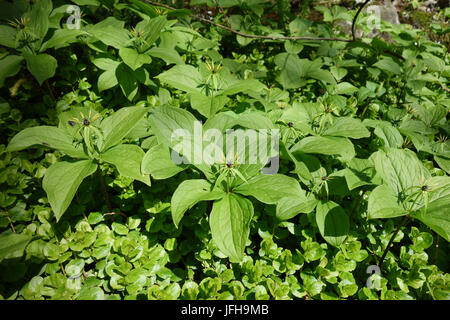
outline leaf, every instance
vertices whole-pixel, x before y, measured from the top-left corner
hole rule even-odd
[[[276,211],[276,216],[278,220],[283,221],[288,220],[294,217],[300,213],[309,213],[313,211],[316,206],[317,202],[313,195],[309,197],[286,197],[281,199],[277,202]]]
[[[301,197],[305,198],[305,192],[301,189],[297,180],[293,178],[280,174],[275,174],[273,175],[260,175],[253,178],[235,188],[233,191],[247,196],[252,196],[263,203],[270,204],[274,204],[283,198],[288,197]]]
[[[74,162],[61,161],[55,163],[48,168],[43,179],[43,188],[47,194],[48,200],[55,214],[56,220],[58,221],[69,206],[79,186],[84,179],[85,178],[93,173],[97,168],[97,164],[90,160],[81,160]]]
[[[150,186],[150,179],[148,175],[141,173],[141,163],[145,153],[139,146],[127,144],[122,144],[116,146],[101,154],[101,159],[116,166],[121,176],[132,178],[141,181]]]
[[[449,174],[450,176],[450,159],[444,157],[440,157],[435,155],[434,158],[436,162],[442,170],[446,171],[448,175]]]
[[[169,178],[186,169],[187,166],[182,164],[181,165],[177,165],[172,161],[170,153],[170,149],[166,146],[159,144],[151,148],[146,152],[141,164],[141,169],[142,173],[150,175],[155,179],[165,179]]]
[[[176,65],[170,69],[158,75],[157,78],[175,88],[189,93],[196,92],[201,92],[200,87],[202,82],[202,78],[199,72],[195,67],[188,65]]]
[[[25,234],[20,234],[3,232],[0,236],[0,261],[11,258],[18,258],[22,256],[26,247],[31,240],[32,236]]]
[[[100,92],[115,87],[118,83],[118,81],[116,75],[116,69],[112,69],[114,70],[108,70],[104,72],[99,76],[97,84],[99,91]]]
[[[218,189],[211,190],[211,185],[208,181],[200,179],[195,179],[191,180],[185,180],[178,186],[173,195],[171,201],[172,218],[174,223],[177,228],[179,223],[187,210],[188,210],[196,204],[201,201],[214,200],[220,199],[226,195],[222,190]]]
[[[40,86],[46,80],[54,76],[56,71],[57,65],[57,60],[49,54],[40,54],[36,55],[27,53],[22,53],[27,63],[27,67],[28,69],[36,79]]]
[[[282,53],[275,56],[275,62],[281,69],[280,82],[285,89],[302,87],[307,83],[306,78],[313,78],[328,83],[335,84],[336,82],[330,71],[322,70],[321,68],[323,64],[319,58],[313,61],[306,59],[300,59],[297,54]]]
[[[416,155],[416,154],[409,150],[386,148],[386,151],[380,150],[371,155],[370,159],[372,159],[377,172],[385,182],[397,195],[408,190],[410,188],[414,186],[419,186],[423,182],[430,177],[430,173],[426,169]]]
[[[59,49],[70,45],[71,43],[78,42],[78,37],[84,35],[89,34],[83,30],[71,29],[56,29],[51,38],[42,45],[40,52],[43,52],[51,48]]]
[[[166,17],[162,15],[158,17],[150,19],[145,25],[145,32],[144,34],[146,43],[151,46],[159,37],[163,28],[166,25],[167,21]]]
[[[201,93],[194,92],[190,94],[191,98],[191,104],[192,108],[196,110],[201,114],[207,118],[209,118],[214,115],[228,103],[230,99],[225,96],[221,95],[212,97],[213,96],[207,96]]]
[[[250,222],[253,215],[253,206],[251,202],[243,197],[235,194],[227,194],[220,200],[215,201],[209,218],[211,231],[213,240],[221,252],[228,256],[231,262],[239,262],[243,259],[246,242],[249,236],[249,232]]]
[[[20,56],[14,55],[9,55],[4,58],[0,60],[0,87],[2,87],[6,78],[16,75],[19,71],[21,67],[21,63],[24,57]]]
[[[153,109],[149,117],[152,129],[157,138],[160,143],[173,148],[174,143],[171,138],[173,133],[174,132],[179,129],[183,129],[187,131],[192,137],[194,133],[194,124],[197,120],[191,113],[183,109],[175,107],[167,106],[162,107]]]
[[[368,137],[370,136],[370,132],[366,128],[359,119],[351,118],[347,117],[337,118],[331,127],[324,131],[324,135],[333,136],[345,137],[357,139]]]
[[[379,121],[374,122],[367,125],[375,128],[374,133],[379,138],[383,141],[385,146],[393,148],[400,148],[403,143],[403,139],[400,133],[397,128],[393,127],[389,122]],[[372,120],[370,121],[374,121],[376,120]]]
[[[293,153],[297,152],[308,153],[313,153],[329,155],[340,155],[347,159],[351,159],[355,154],[354,148],[352,143],[347,139],[342,137],[322,136],[309,136],[301,140],[292,147],[290,151]]]
[[[64,130],[56,127],[48,126],[38,126],[36,127],[27,128],[21,131],[12,138],[7,148],[8,152],[18,151],[37,145],[43,146],[62,151],[70,156],[78,158],[87,158],[87,156],[82,149],[75,148],[73,144],[73,140],[71,136],[67,134]]]
[[[336,247],[343,243],[349,233],[349,220],[348,216],[342,208],[336,203],[332,201],[328,201],[326,202],[319,202],[316,209],[316,220],[319,230],[321,234],[328,243]]]
[[[138,106],[133,107],[128,107],[122,108],[117,111],[112,115],[106,118],[100,125],[100,127],[103,131],[104,137],[104,141],[101,150],[104,151],[117,144],[121,142],[124,137],[130,132],[140,119],[144,116],[148,109]]]
[[[180,65],[184,64],[184,62],[176,50],[167,48],[152,47],[147,53],[152,56],[155,57],[159,58],[163,60],[168,64],[173,64]]]
[[[335,89],[335,94],[351,94],[358,91],[358,88],[347,82],[342,82],[338,84],[337,85]]]
[[[109,17],[94,25],[90,28],[88,30],[93,36],[102,42],[119,50],[122,47],[126,47],[130,39],[127,30],[124,29],[124,22],[120,21],[113,17]]]
[[[138,73],[142,73],[144,71],[141,69],[134,71],[125,64],[120,64],[115,71],[115,75],[122,91],[126,98],[130,101],[132,101],[138,92],[141,75]]]
[[[263,90],[265,87],[262,83],[255,79],[246,79],[244,80],[236,80],[234,81],[230,84],[224,90],[220,91],[221,96],[222,95],[231,95],[242,92],[246,92],[253,91],[257,92]]]
[[[142,65],[151,63],[151,61],[152,61],[150,56],[146,54],[142,54],[138,53],[135,49],[129,48],[120,48],[119,52],[119,56],[121,57],[125,64],[127,64],[133,71],[141,67]]]
[[[394,61],[390,58],[383,58],[372,65],[384,71],[387,71],[397,75],[401,75],[402,74],[402,70],[400,66]]]
[[[431,191],[429,191],[430,197],[429,202],[426,206],[425,204],[419,209],[414,212],[413,216],[421,221],[445,239],[450,242],[450,178],[447,176],[437,176],[430,179],[427,183]]]
[[[16,39],[17,31],[16,29],[6,25],[0,25],[0,45],[3,46],[11,48],[15,48],[16,46]]]
[[[386,218],[390,218],[395,217],[406,215],[407,213],[403,208],[398,197],[394,191],[387,185],[383,184],[383,185],[377,187],[373,190],[369,196],[368,201],[368,219]]]

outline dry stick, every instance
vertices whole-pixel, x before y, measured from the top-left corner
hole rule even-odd
[[[362,10],[371,0],[366,0],[359,8],[352,22],[352,33],[353,41],[356,41],[356,36],[355,29],[356,21],[358,16]]]
[[[231,28],[196,15],[192,14],[189,16],[197,20],[205,22],[213,25],[236,34],[246,38],[266,39],[273,40],[300,40],[323,41],[332,41],[353,42],[357,41],[354,31],[357,18],[362,9],[370,0],[366,0],[366,2],[360,7],[353,20],[352,25],[352,39],[319,37],[278,36],[256,35],[248,34],[235,30]],[[140,0],[152,5],[162,7],[171,10],[175,10],[177,9],[167,5],[152,1],[148,0]]]
[[[402,221],[395,231],[390,240],[387,246],[384,251],[382,256],[378,264],[378,267],[381,269],[383,262],[394,240],[401,228],[402,227],[404,226],[409,219],[409,215],[406,215],[403,219]]]

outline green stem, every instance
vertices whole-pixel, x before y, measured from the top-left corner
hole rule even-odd
[[[383,253],[382,257],[381,257],[378,265],[380,269],[381,269],[383,262],[394,240],[401,228],[402,227],[406,224],[409,219],[410,215],[406,215],[395,231],[391,237],[389,242]]]
[[[110,201],[109,196],[107,192],[103,174],[101,169],[99,164],[97,167],[97,173],[98,175],[101,188],[104,198],[106,204],[109,212],[112,212],[112,207]]]

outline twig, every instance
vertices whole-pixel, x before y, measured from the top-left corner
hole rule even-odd
[[[401,228],[402,227],[404,226],[409,219],[409,215],[406,215],[395,231],[390,240],[388,244],[383,253],[382,257],[381,257],[378,265],[380,269],[381,269],[383,262],[394,240]]]
[[[264,39],[273,40],[299,40],[322,41],[332,41],[353,42],[357,40],[353,35],[353,39],[335,38],[320,37],[294,36],[279,36],[257,35],[249,34],[238,31],[231,28],[215,22],[194,14],[191,14],[190,17],[200,21],[208,23],[228,31],[246,38]],[[167,5],[152,1],[148,0],[140,0],[152,5],[162,7],[171,10],[175,10],[177,9]],[[353,20],[356,21],[356,19]]]
[[[118,215],[116,214],[120,215],[126,219],[128,218],[128,216],[121,212],[107,212],[109,213],[104,213],[103,216]]]
[[[357,12],[354,17],[353,21],[352,22],[352,33],[353,41],[356,41],[356,37],[355,28],[356,22],[359,15],[362,10],[371,0],[366,0],[359,8]]]

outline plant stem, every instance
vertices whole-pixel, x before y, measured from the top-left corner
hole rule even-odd
[[[51,97],[54,102],[56,102],[56,99],[52,89],[49,84],[48,80],[45,80],[46,85],[50,93]]]
[[[109,197],[107,192],[103,174],[101,168],[100,170],[100,165],[97,166],[97,171],[99,179],[100,184],[104,198],[106,204],[109,212],[112,212],[112,209]]]
[[[383,253],[382,257],[381,257],[378,265],[380,268],[381,269],[383,262],[394,240],[401,228],[402,227],[404,226],[409,219],[409,215],[406,215],[393,234],[388,244]]]

